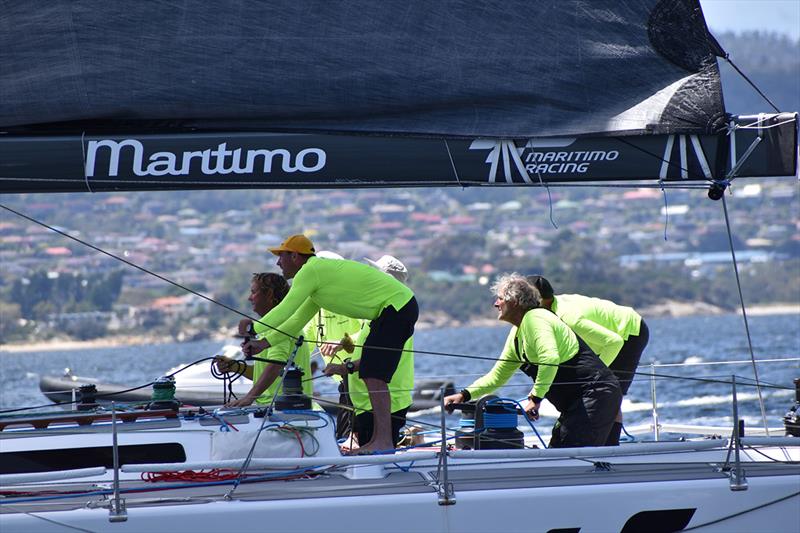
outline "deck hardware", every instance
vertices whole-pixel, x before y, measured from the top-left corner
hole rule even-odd
[[[438,505],[454,505],[456,502],[453,485],[448,480],[448,466],[447,459],[448,455],[447,446],[446,423],[446,411],[444,403],[445,393],[444,387],[441,388],[440,395],[441,427],[441,445],[439,455],[439,461],[437,471],[437,483]]]
[[[747,490],[748,486],[744,471],[740,459],[740,448],[741,444],[740,435],[740,427],[738,413],[738,406],[736,386],[736,376],[732,375],[733,425],[734,468],[730,471],[730,490],[735,491],[740,491]]]
[[[608,472],[613,470],[611,463],[603,461],[596,461],[592,463],[594,467],[593,472]]]
[[[651,387],[652,409],[652,414],[654,437],[654,441],[659,441],[660,433],[660,428],[658,418],[656,394],[655,364],[656,362],[651,362],[650,366],[651,370],[651,377],[650,381]]]
[[[111,401],[111,411],[112,421],[111,419],[113,446],[113,465],[114,469],[113,484],[114,491],[113,498],[109,503],[109,521],[113,523],[118,522],[123,522],[127,521],[127,516],[125,500],[120,498],[119,481],[119,456],[118,439],[116,423],[116,415],[115,402]]]

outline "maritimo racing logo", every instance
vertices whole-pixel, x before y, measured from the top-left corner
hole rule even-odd
[[[616,161],[621,154],[616,150],[577,150],[568,148],[576,139],[552,139],[548,140],[531,140],[523,146],[519,148],[513,140],[477,140],[472,142],[470,150],[490,150],[486,160],[490,167],[488,181],[492,183],[497,181],[497,174],[502,165],[505,181],[509,183],[513,182],[513,168],[528,184],[544,176],[575,174],[584,174],[589,171],[593,162]]]
[[[108,140],[92,141],[88,142],[85,169],[87,177],[94,177],[98,154],[103,154],[104,150],[108,157],[108,177],[114,177],[119,175],[120,160],[131,161],[131,172],[137,176],[187,176],[197,172],[207,175],[248,174],[258,173],[269,174],[277,164],[284,173],[300,172],[305,173],[317,172],[326,165],[326,152],[319,148],[306,148],[294,153],[286,148],[262,149],[228,149],[227,143],[220,143],[216,147],[203,150],[178,152],[166,151],[155,152],[146,157],[144,146],[140,141],[133,139],[125,139],[120,141]]]

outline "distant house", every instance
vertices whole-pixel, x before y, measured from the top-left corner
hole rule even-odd
[[[72,256],[72,251],[65,247],[49,247],[44,250],[44,254],[55,257],[61,257]]]

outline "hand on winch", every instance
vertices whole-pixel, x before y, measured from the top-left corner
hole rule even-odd
[[[530,419],[535,421],[540,418],[539,411],[541,405],[541,401],[535,401],[530,397],[523,407],[526,414]]]

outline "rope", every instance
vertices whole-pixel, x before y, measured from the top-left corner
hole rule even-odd
[[[736,282],[742,313],[748,343],[748,347],[756,383],[755,384],[759,400],[759,404],[766,435],[769,436],[769,431],[765,407],[760,385],[749,326],[741,285],[740,277],[732,237],[732,233],[725,195],[723,193],[722,198],[722,203],[727,232]]]
[[[92,244],[82,240],[56,228],[13,209],[1,203],[0,208],[4,209],[20,217],[61,235],[134,268],[159,279],[180,289],[197,296],[209,302],[224,308],[240,316],[254,321],[270,329],[294,339],[298,338],[282,331],[277,328],[264,323],[234,308],[174,281],[125,259],[117,255],[102,249]]]
[[[659,184],[661,185],[661,190],[663,195],[664,205],[664,241],[668,240],[667,236],[667,232],[669,220],[669,214],[666,190],[663,186],[663,180],[659,180]]]
[[[542,178],[541,173],[537,171],[537,175],[541,186],[545,187],[547,194],[548,198],[549,214],[549,218],[552,225],[555,229],[559,228],[554,220],[553,213],[553,204],[551,195],[549,185],[544,182]]]
[[[91,188],[89,181],[88,175],[86,172],[86,157],[85,134],[85,130],[81,134],[81,139],[82,161],[82,167],[84,175],[84,178],[87,190],[90,194],[94,192]]]
[[[730,58],[727,53],[724,58],[736,71],[740,76],[748,82],[751,86],[777,113],[781,112],[779,108],[750,80],[750,78],[743,73]]]
[[[445,138],[444,140],[445,146],[448,154],[457,184],[464,190],[465,186],[461,183],[460,178],[453,159],[450,148],[449,149],[449,144]]]

